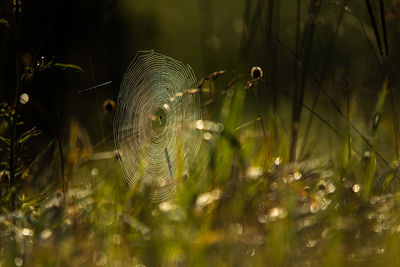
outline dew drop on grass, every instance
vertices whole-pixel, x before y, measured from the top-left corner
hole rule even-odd
[[[316,245],[317,241],[318,240],[308,240],[306,245],[308,248],[312,248]]]
[[[328,193],[333,193],[336,189],[335,185],[331,184],[328,184],[327,189]]]
[[[248,255],[252,257],[256,254],[255,248],[253,248],[248,251]]]
[[[22,104],[26,104],[29,102],[29,98],[30,99],[28,94],[26,93],[22,93],[20,96],[20,103]]]
[[[358,193],[360,190],[360,186],[358,184],[354,184],[352,188],[353,192]]]
[[[167,183],[166,179],[162,178],[160,178],[156,181],[158,181],[158,185],[161,187],[165,187]]]
[[[295,171],[293,175],[295,180],[300,180],[302,176],[302,174],[300,172],[296,171],[296,173]]]
[[[263,169],[259,166],[250,166],[246,171],[246,177],[250,179],[256,179],[263,175]]]
[[[268,216],[265,214],[261,214],[263,215],[259,215],[257,219],[260,224],[264,224],[268,222]]]
[[[22,266],[23,264],[23,259],[19,257],[16,257],[14,260],[15,265],[18,266]]]
[[[375,253],[379,255],[382,255],[385,251],[385,249],[383,248],[376,248]]]
[[[46,239],[52,236],[52,231],[49,229],[47,229],[41,232],[41,237],[42,239]]]
[[[163,201],[165,202],[161,202],[159,205],[160,210],[164,212],[168,212],[174,209],[175,207],[175,205],[168,201]]]
[[[276,207],[272,208],[269,212],[268,217],[269,215],[269,218],[273,219],[277,218],[278,219],[282,219],[286,217],[287,215],[287,211],[284,209],[279,207]]]
[[[204,125],[204,121],[202,120],[197,120],[196,123],[196,128],[199,130],[203,130],[205,128]]]
[[[33,236],[33,230],[32,230],[28,228],[23,228],[22,231],[22,235],[25,236]]]
[[[168,104],[164,104],[163,107],[167,112],[170,108]]]
[[[214,191],[204,193],[199,196],[196,201],[196,208],[199,210],[217,200],[220,198],[221,192],[219,189],[212,190]]]
[[[317,202],[313,202],[310,206],[310,211],[313,213],[315,213],[319,211],[320,209],[320,204]]]
[[[293,182],[294,180],[294,176],[291,174],[287,175],[289,176],[285,176],[281,179],[283,179],[283,183],[288,183],[288,184]]]
[[[203,135],[204,140],[209,141],[212,139],[213,135],[209,132],[205,132]]]
[[[91,171],[91,175],[93,176],[97,176],[99,172],[97,168],[93,168]]]

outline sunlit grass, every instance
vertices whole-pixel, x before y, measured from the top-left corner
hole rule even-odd
[[[202,146],[197,157],[186,171],[178,159],[176,194],[164,202],[151,202],[151,190],[140,193],[125,182],[110,130],[97,145],[76,120],[70,121],[65,139],[54,140],[32,161],[25,159],[25,148],[15,146],[21,155],[13,171],[20,180],[10,184],[8,160],[10,138],[1,139],[2,165],[0,180],[0,266],[274,266],[396,266],[400,264],[400,215],[398,125],[395,91],[397,82],[391,73],[390,62],[397,60],[388,56],[386,26],[378,15],[374,21],[366,20],[382,1],[371,9],[357,3],[348,7],[349,1],[330,3],[319,8],[320,1],[299,1],[287,10],[283,8],[285,1],[260,1],[262,8],[248,0],[242,26],[242,55],[246,64],[253,61],[265,47],[277,54],[258,61],[265,62],[264,77],[251,77],[251,67],[241,71],[220,71],[201,79],[202,119],[223,127],[223,131],[208,131],[202,126],[197,128],[203,135]],[[9,132],[7,121],[13,118],[11,104],[1,111],[3,124],[0,129],[2,136]],[[306,43],[333,54],[336,40],[341,49],[336,49],[338,62],[328,56],[320,57]],[[28,132],[10,139],[34,142],[37,132]],[[369,44],[371,49],[367,63],[370,68],[363,66],[361,54]],[[98,113],[111,119],[115,106],[105,107]],[[160,8],[155,11],[169,18],[177,10],[172,8],[165,13]],[[351,40],[349,32],[367,39],[362,42]],[[37,66],[45,69],[54,66],[42,59]],[[280,30],[277,25],[276,11],[284,17]],[[75,65],[59,64],[55,67],[78,69]],[[140,8],[138,13],[148,5],[124,4]],[[178,158],[185,153],[177,143]],[[293,17],[297,8],[300,13],[297,22]],[[181,25],[187,32],[194,25]],[[295,39],[296,31],[305,41]],[[40,70],[32,67],[27,75]],[[202,6],[208,12],[212,7]],[[365,94],[374,95],[365,100]]]
[[[169,200],[159,203],[152,203],[148,197],[128,187],[123,179],[118,160],[114,158],[97,161],[91,161],[82,156],[79,164],[68,164],[67,173],[71,173],[70,185],[64,202],[62,192],[49,191],[44,199],[22,204],[21,209],[0,216],[1,234],[1,265],[52,266],[56,265],[131,266],[142,264],[149,266],[165,265],[202,266],[210,264],[219,266],[290,265],[373,265],[379,262],[386,262],[389,267],[399,260],[395,252],[399,245],[400,220],[396,213],[400,210],[398,202],[399,194],[394,191],[382,190],[379,186],[380,176],[375,173],[375,167],[371,167],[372,156],[360,158],[353,153],[353,160],[343,158],[340,149],[330,156],[292,163],[288,162],[288,143],[284,135],[280,135],[280,143],[273,143],[276,138],[269,129],[276,126],[278,134],[282,132],[278,123],[268,120],[267,136],[263,135],[259,121],[234,131],[241,123],[241,114],[245,100],[251,92],[245,89],[246,83],[237,82],[223,100],[221,118],[225,123],[224,131],[203,143],[211,157],[200,157],[187,180],[178,185],[177,194]],[[88,144],[69,150],[70,155],[90,150]],[[75,125],[73,131],[79,131]]]

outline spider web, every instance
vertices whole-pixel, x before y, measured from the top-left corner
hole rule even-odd
[[[149,192],[153,201],[162,201],[172,196],[175,192],[179,176],[188,171],[189,166],[193,163],[200,148],[202,137],[201,132],[196,129],[196,121],[201,120],[201,112],[200,97],[197,90],[192,89],[196,82],[195,76],[191,67],[171,58],[150,50],[138,52],[125,73],[120,88],[114,122],[114,137],[125,179],[130,186],[142,193]]]

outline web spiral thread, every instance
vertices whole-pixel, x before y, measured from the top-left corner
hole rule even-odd
[[[201,133],[195,128],[196,121],[201,119],[201,113],[200,98],[197,91],[193,87],[196,82],[195,76],[191,67],[171,58],[152,51],[139,51],[124,75],[119,94],[114,122],[114,137],[125,179],[131,187],[141,192],[148,192],[153,201],[162,201],[173,195],[176,190],[178,176],[187,171],[189,166],[194,162],[201,145]]]

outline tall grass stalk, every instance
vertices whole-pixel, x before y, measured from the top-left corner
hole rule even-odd
[[[324,80],[329,66],[330,66],[332,54],[334,53],[336,40],[345,14],[345,8],[349,0],[344,0],[341,4],[341,6],[336,24],[335,32],[331,38],[328,48],[326,52],[324,62],[319,76],[319,80],[322,84]],[[303,158],[306,152],[307,144],[310,132],[313,119],[314,116],[310,113],[307,123],[300,150],[300,156]],[[311,107],[312,111],[316,109],[319,99],[321,90],[321,86],[319,86],[315,94]]]
[[[18,114],[17,109],[18,102],[21,86],[21,63],[20,40],[20,18],[21,2],[17,0],[15,3],[14,10],[15,8],[14,15],[15,15],[14,20],[15,47],[16,49],[15,59],[16,67],[16,87],[14,100],[13,104],[14,114],[12,114],[11,123],[10,158],[9,166],[10,176],[10,189],[13,191],[10,199],[11,203],[11,209],[13,210],[15,209],[16,193],[14,188],[16,181],[16,163],[17,159],[16,150],[16,145],[17,133],[16,135],[17,117]]]
[[[302,107],[301,103],[303,102],[306,87],[307,75],[307,71],[306,67],[308,64],[311,54],[316,23],[320,11],[321,1],[318,0],[314,1],[310,1],[308,9],[307,20],[304,27],[300,44],[300,25],[301,5],[301,1],[297,1],[296,38],[296,49],[295,72],[295,98],[292,110],[292,129],[291,136],[290,157],[290,161],[292,162],[296,161],[297,155],[297,145],[300,122]],[[297,58],[298,56],[301,60],[301,65]]]

